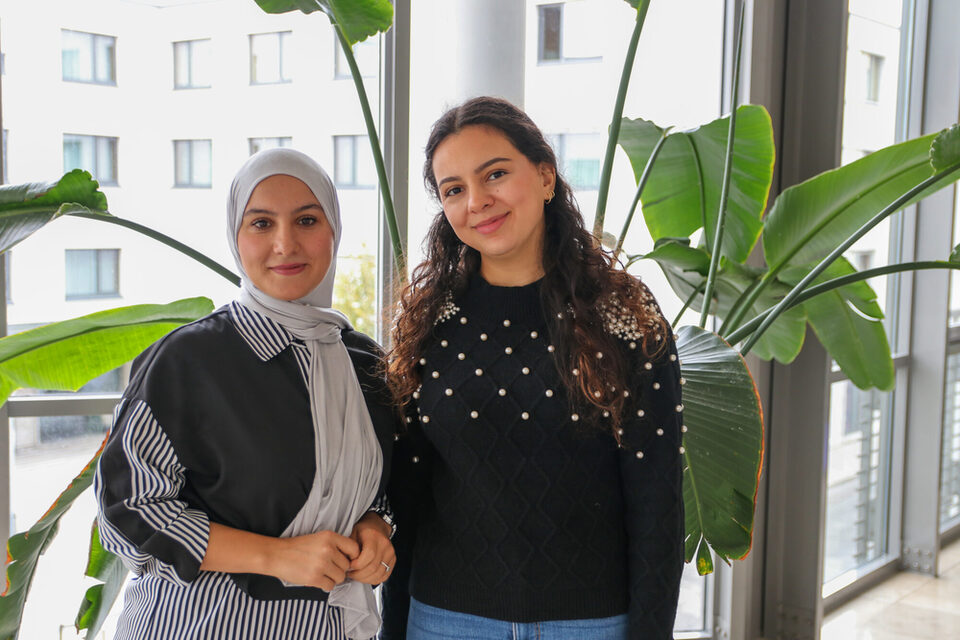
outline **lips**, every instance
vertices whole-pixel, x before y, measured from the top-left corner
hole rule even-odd
[[[509,213],[509,212],[496,216],[495,216],[484,221],[474,226],[473,229],[480,233],[485,235],[493,233],[501,227]]]
[[[286,264],[269,267],[271,271],[279,275],[288,276],[296,275],[305,270],[307,265],[303,263],[296,264]]]

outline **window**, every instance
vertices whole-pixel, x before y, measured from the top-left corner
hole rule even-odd
[[[175,180],[175,187],[210,187],[212,182],[212,140],[174,140]]]
[[[102,185],[118,185],[117,159],[117,149],[118,139],[114,137],[68,134],[64,134],[63,143],[64,167],[65,172],[78,168],[88,171]]]
[[[292,31],[280,32],[250,35],[250,84],[286,83],[291,81],[288,66],[288,44]]]
[[[249,151],[251,155],[265,149],[288,147],[292,146],[292,137],[260,137],[256,138],[249,138]]]
[[[874,103],[879,102],[880,98],[881,77],[884,63],[884,57],[876,54],[864,52],[866,60],[866,92],[865,90],[866,101]]]
[[[119,296],[119,249],[89,249],[75,250],[67,249],[66,254],[66,298],[71,299],[112,296]]]
[[[212,47],[210,38],[196,40],[173,42],[174,64],[174,89],[201,88],[207,88],[211,86],[210,72]]]
[[[353,48],[353,53],[362,77],[371,77],[376,75],[379,67],[379,43],[377,38],[371,37],[363,41],[355,44]],[[348,78],[352,75],[338,38],[334,38],[335,56],[335,78]]]
[[[372,188],[377,184],[377,176],[367,136],[363,135],[348,135],[346,136],[334,136],[334,181],[338,187]]]
[[[67,81],[116,85],[116,37],[62,29],[62,80]]]
[[[561,174],[567,180],[574,190],[597,190],[599,186],[601,159],[603,152],[603,138],[598,134],[556,134],[549,137],[558,159]]]
[[[538,62],[547,62],[600,61],[603,57],[596,54],[599,41],[593,27],[599,28],[596,22],[596,16],[592,15],[586,2],[579,0],[570,2],[538,6]]]

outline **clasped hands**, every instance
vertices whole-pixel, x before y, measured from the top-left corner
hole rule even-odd
[[[372,585],[379,585],[388,578],[396,560],[395,552],[389,538],[391,528],[377,513],[369,512],[358,521],[349,537],[327,530],[306,535],[283,539],[286,547],[286,566],[282,577],[291,582],[330,591],[348,577],[356,581]]]

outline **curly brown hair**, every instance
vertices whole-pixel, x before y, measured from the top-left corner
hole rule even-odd
[[[663,351],[670,328],[641,281],[624,271],[612,256],[602,249],[585,227],[570,186],[557,171],[554,199],[545,204],[544,275],[540,293],[558,369],[571,401],[599,412],[609,412],[610,420],[589,422],[616,429],[620,424],[626,402],[625,396],[630,366],[622,338],[608,332],[604,311],[616,307],[616,312],[636,319],[637,326],[646,329],[636,345],[647,358],[655,358]],[[399,295],[399,309],[392,333],[392,348],[387,359],[387,379],[397,406],[405,406],[421,382],[417,367],[419,358],[434,335],[435,321],[447,296],[462,294],[472,274],[479,272],[480,253],[461,242],[441,210],[435,217],[425,240],[426,259],[413,270],[411,282]],[[469,126],[488,126],[500,132],[533,164],[547,163],[557,169],[555,153],[539,129],[523,111],[505,100],[479,96],[449,110],[434,124],[425,149],[424,182],[439,203],[440,196],[432,164],[435,150],[447,137]]]

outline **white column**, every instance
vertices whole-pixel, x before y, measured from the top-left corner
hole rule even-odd
[[[454,38],[459,58],[459,68],[455,76],[456,81],[455,90],[458,101],[481,95],[491,95],[504,98],[522,107],[524,95],[524,36],[526,3],[519,0],[452,0],[454,22],[449,26],[455,34]]]

